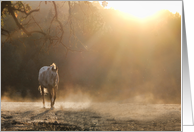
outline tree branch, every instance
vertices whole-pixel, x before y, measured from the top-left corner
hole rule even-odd
[[[18,21],[14,13],[13,9],[14,8],[10,6],[12,5],[8,5],[8,10],[11,15],[19,28],[20,29],[22,29],[29,37],[30,35],[30,34]]]
[[[13,8],[14,11],[18,11],[24,13],[25,13],[26,16],[23,18],[26,18],[31,14],[34,12],[37,12],[41,9],[37,9],[31,10],[28,14],[25,10],[25,8],[23,12],[21,9],[19,9]]]
[[[9,37],[10,35],[9,31],[2,28],[1,29],[1,33],[6,32],[8,35]],[[7,34],[3,34],[1,35],[5,35]]]
[[[44,35],[45,39],[42,46],[45,46],[46,41],[49,40],[49,46],[55,44],[62,44],[65,48],[67,53],[69,52],[67,51],[78,52],[82,52],[82,50],[71,49],[71,48],[64,44],[63,43],[62,41],[64,33],[63,25],[59,19],[58,14],[56,3],[55,1],[52,1],[52,5],[53,3],[55,13],[51,21],[51,22],[50,26],[48,30],[49,32],[47,33],[44,32],[41,27],[36,21],[33,16],[32,18],[38,27],[39,27],[40,31],[29,31],[23,26],[29,24],[30,20],[25,24],[24,25],[20,24],[20,23],[16,17],[14,11],[18,11],[25,14],[26,16],[22,18],[26,18],[30,15],[35,12],[37,12],[41,9],[37,9],[31,10],[28,14],[25,7],[23,3],[20,3],[24,6],[23,7],[16,9],[10,1],[7,2],[2,2],[2,8],[1,10],[2,12],[4,8],[7,8],[9,13],[10,13],[14,20],[18,28],[23,30],[24,33],[28,36],[32,35],[34,33],[38,33]],[[69,23],[70,29],[70,41],[72,34],[74,37],[74,39],[76,39],[81,43],[84,48],[85,51],[86,49],[82,43],[77,37],[74,33],[74,30],[72,26],[73,26],[71,14],[72,12],[72,6],[70,2],[71,1],[68,1],[69,9],[69,14],[68,19],[66,24]],[[53,35],[55,36],[50,36],[50,33],[51,26],[54,20],[56,21],[59,26],[59,30],[57,27],[57,34]],[[3,32],[9,34],[9,31],[6,30],[1,28],[2,34]],[[86,15],[82,8],[80,7],[83,13]],[[1,14],[2,16],[2,13]]]

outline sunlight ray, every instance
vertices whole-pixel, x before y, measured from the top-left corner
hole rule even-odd
[[[181,6],[182,2],[180,1],[108,1],[107,0],[108,4],[106,8],[114,8],[115,10],[119,10],[123,12],[127,13],[138,18],[145,18],[152,15],[158,11],[163,9],[168,10],[173,13],[175,14],[177,11],[180,15],[182,14],[182,10]]]

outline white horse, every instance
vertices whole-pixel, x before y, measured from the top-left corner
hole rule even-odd
[[[58,69],[55,63],[54,63],[50,66],[43,66],[39,71],[38,82],[39,80],[39,88],[41,95],[42,93],[43,102],[43,106],[45,109],[45,102],[44,95],[47,93],[49,93],[51,101],[51,108],[54,108],[55,98],[56,100],[56,94],[58,87],[59,80]]]

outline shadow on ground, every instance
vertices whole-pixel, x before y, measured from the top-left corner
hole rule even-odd
[[[10,111],[6,110],[1,110],[1,130],[4,131],[24,131],[22,130],[29,131],[181,131],[181,112],[179,108],[174,106],[169,108],[168,105],[160,105],[168,110],[161,115],[154,118],[147,118],[147,116],[143,114],[141,115],[141,119],[134,116],[132,118],[133,113],[129,113],[131,112],[124,109],[125,113],[120,113],[121,116],[114,116],[110,114],[106,108],[103,113],[101,108],[100,110],[101,104],[100,107],[96,110],[90,108],[77,110],[73,109],[55,109],[53,110],[49,109],[37,108],[32,110],[28,110],[24,108],[21,110],[14,110]],[[126,105],[124,104],[118,106],[121,107],[132,107],[128,104]],[[107,108],[107,105],[103,106]],[[157,114],[157,109],[155,110]],[[153,114],[149,116],[154,116]]]

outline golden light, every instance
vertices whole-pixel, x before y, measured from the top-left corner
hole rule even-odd
[[[180,1],[106,1],[108,2],[108,6],[105,8],[114,8],[115,10],[119,10],[123,12],[141,19],[145,18],[152,15],[158,11],[163,9],[168,10],[173,13],[175,14],[177,11],[181,16],[182,12],[182,2]]]

